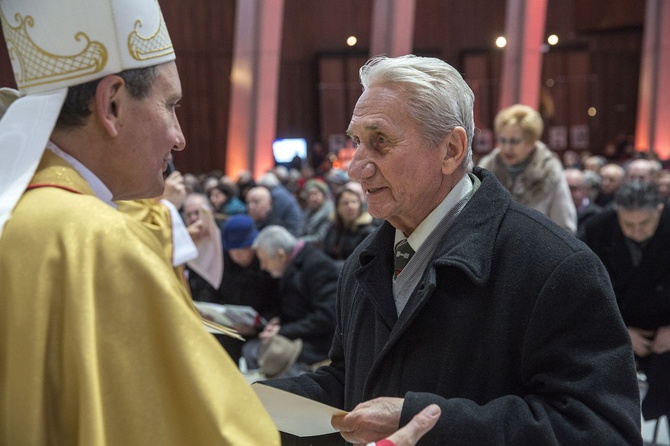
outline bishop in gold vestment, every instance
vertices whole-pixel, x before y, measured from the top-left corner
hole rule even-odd
[[[139,222],[95,198],[87,182],[64,160],[47,150],[27,191],[22,196],[0,239],[0,357],[6,363],[0,364],[0,444],[7,445],[217,445],[270,445],[280,443],[275,427],[255,395],[211,334],[205,331],[182,284],[175,275],[158,237]]]

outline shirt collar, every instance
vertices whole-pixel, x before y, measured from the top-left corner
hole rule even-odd
[[[113,196],[111,192],[98,177],[83,164],[75,158],[61,149],[51,141],[49,141],[46,148],[50,150],[57,155],[72,165],[75,169],[87,182],[93,191],[95,196],[112,207],[117,208],[116,204],[112,200]]]
[[[435,209],[426,217],[412,233],[409,237],[405,237],[404,233],[396,228],[394,246],[401,240],[407,238],[408,242],[414,251],[418,251],[427,238],[447,214],[457,203],[471,192],[473,185],[469,175],[465,174],[449,193]]]

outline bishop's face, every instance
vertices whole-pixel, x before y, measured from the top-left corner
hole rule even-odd
[[[175,63],[171,62],[158,67],[158,76],[154,81],[148,97],[138,99],[134,98],[127,92],[121,92],[122,96],[118,106],[122,108],[121,112],[122,120],[119,130],[119,138],[118,151],[115,155],[113,163],[115,177],[111,188],[115,199],[124,199],[157,197],[163,194],[164,188],[163,173],[166,169],[172,151],[182,151],[185,146],[185,139],[175,112],[182,95],[181,84]]]

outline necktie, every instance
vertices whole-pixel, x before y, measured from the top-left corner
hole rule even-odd
[[[405,238],[397,243],[395,247],[394,268],[394,277],[397,278],[400,273],[407,264],[415,252],[409,244]]]

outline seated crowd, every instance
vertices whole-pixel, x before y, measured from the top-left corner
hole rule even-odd
[[[211,283],[191,268],[186,269],[193,300],[224,305],[243,305],[253,307],[260,315],[259,321],[252,325],[234,325],[246,342],[223,335],[215,335],[235,362],[243,361],[250,369],[262,369],[265,377],[289,376],[312,368],[326,360],[332,339],[337,281],[341,266],[357,245],[381,223],[366,211],[365,196],[358,182],[342,182],[343,174],[305,178],[301,175],[289,175],[280,167],[255,180],[245,172],[237,180],[215,173],[200,178],[188,173],[183,176],[187,195],[181,210],[185,224],[193,240],[201,239],[205,219],[212,217],[221,234],[224,276],[219,284]]]

